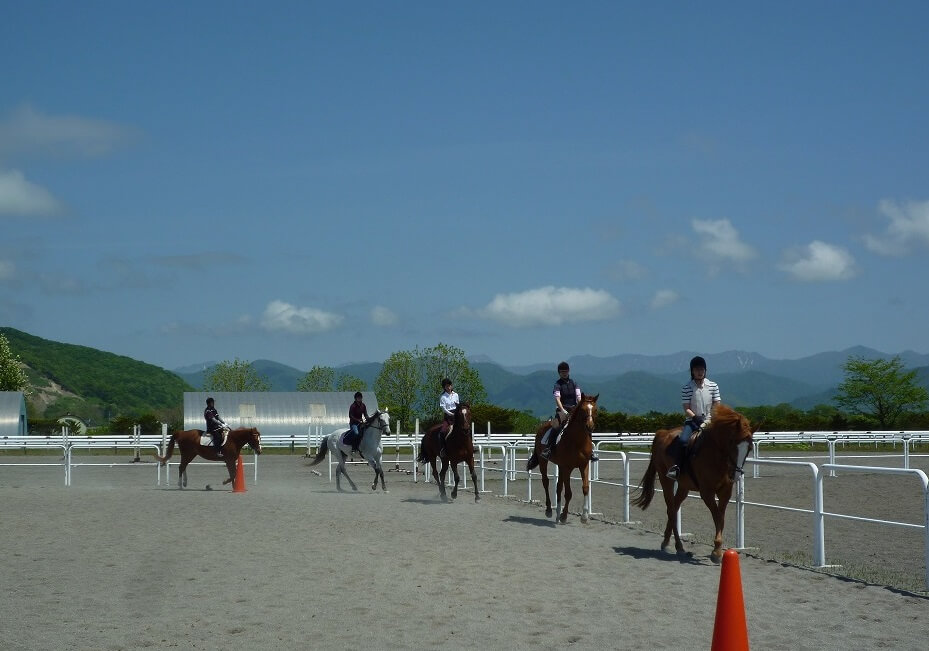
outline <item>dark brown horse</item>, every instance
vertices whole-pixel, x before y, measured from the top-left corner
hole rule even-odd
[[[446,456],[442,458],[441,473],[437,472],[436,461],[441,449],[438,432],[442,424],[435,425],[422,437],[421,448],[417,460],[421,464],[430,463],[433,477],[438,485],[441,499],[448,502],[445,481],[448,468],[450,464],[456,481],[451,492],[451,498],[456,500],[460,478],[457,465],[462,461],[467,464],[474,488],[475,502],[480,501],[480,498],[474,465],[474,449],[471,428],[472,421],[470,403],[463,402],[456,406],[452,428],[445,441]]]
[[[541,453],[545,446],[541,442],[543,435],[552,425],[551,421],[544,422],[537,430],[534,450],[527,463],[527,471],[539,466],[546,497],[546,516],[551,517],[553,512],[550,496],[547,466],[550,461],[558,467],[558,481],[556,489],[556,510],[560,502],[563,489],[565,497],[564,506],[559,518],[561,523],[567,522],[568,506],[572,496],[570,477],[574,469],[578,469],[581,474],[584,503],[581,521],[586,524],[589,520],[589,509],[587,497],[589,493],[589,463],[593,453],[592,434],[594,429],[599,394],[592,396],[582,394],[581,400],[571,411],[562,435],[549,459],[542,458]],[[554,432],[550,435],[555,436],[558,432]]]
[[[187,484],[186,467],[198,455],[207,460],[225,462],[229,475],[228,479],[223,480],[224,485],[233,482],[236,470],[236,463],[240,455],[242,447],[247,444],[253,449],[256,454],[261,454],[260,432],[254,428],[238,428],[230,431],[226,440],[221,449],[223,456],[218,457],[212,444],[202,445],[200,441],[203,430],[194,430],[176,431],[170,437],[166,453],[164,457],[153,455],[163,466],[172,457],[175,445],[180,449],[181,459],[178,470],[179,476],[178,485],[182,490]]]
[[[687,451],[689,459],[680,474],[675,492],[673,479],[666,477],[667,471],[676,461],[667,454],[667,448],[681,432],[681,428],[658,431],[653,440],[649,465],[639,485],[640,494],[632,503],[645,510],[654,497],[656,476],[660,482],[667,508],[667,523],[661,548],[666,550],[673,532],[677,554],[685,554],[677,526],[677,512],[690,491],[697,490],[712,514],[715,527],[714,548],[710,557],[716,564],[722,560],[722,539],[725,511],[731,496],[734,482],[751,450],[753,431],[747,418],[725,405],[720,404],[715,407],[710,423],[702,433],[691,437]]]

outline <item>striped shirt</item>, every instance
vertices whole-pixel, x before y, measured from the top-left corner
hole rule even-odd
[[[714,382],[708,379],[704,379],[702,388],[697,386],[696,382],[693,379],[681,388],[681,400],[685,410],[688,406],[692,412],[697,416],[709,417],[712,406],[716,403],[722,402],[718,385]]]

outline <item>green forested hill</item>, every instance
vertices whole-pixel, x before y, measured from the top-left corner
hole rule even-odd
[[[29,369],[27,373],[35,389],[27,399],[34,416],[58,417],[70,411],[74,415],[93,421],[134,413],[159,412],[182,409],[184,392],[194,390],[186,382],[176,375],[159,367],[126,357],[83,346],[55,342],[31,335],[12,328],[2,327],[0,331],[8,340],[13,351]]]

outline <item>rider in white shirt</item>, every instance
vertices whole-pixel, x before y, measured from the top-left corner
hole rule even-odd
[[[672,479],[677,479],[686,456],[686,447],[693,432],[704,429],[709,423],[712,413],[713,407],[721,402],[720,392],[717,383],[706,378],[706,360],[700,356],[695,356],[690,362],[691,380],[681,388],[681,399],[686,419],[680,436],[669,445],[668,451],[676,460],[676,464],[669,468],[667,476]]]

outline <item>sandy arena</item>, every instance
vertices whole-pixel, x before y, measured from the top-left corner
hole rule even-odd
[[[359,493],[337,493],[324,464],[315,476],[300,455],[263,455],[256,483],[247,472],[247,493],[219,486],[225,471],[218,465],[191,465],[188,490],[155,484],[155,465],[122,463],[114,468],[74,468],[71,487],[65,487],[61,469],[0,467],[2,574],[6,600],[0,627],[2,649],[299,649],[307,648],[376,649],[526,648],[633,649],[710,648],[721,569],[707,559],[712,526],[704,506],[688,503],[684,528],[697,534],[693,557],[682,559],[658,551],[661,502],[632,515],[642,523],[622,526],[609,510],[586,526],[573,514],[566,525],[553,525],[537,504],[485,494],[477,505],[468,491],[451,504],[440,503],[435,484],[414,483],[407,473],[387,473],[388,494],[370,492],[371,471],[352,466]],[[929,597],[767,560],[750,552],[739,556],[750,643],[753,649],[924,649],[929,628]],[[746,542],[762,541],[761,552],[809,554],[809,515],[794,525],[789,514],[756,507],[746,518]],[[826,557],[849,547],[865,548],[879,566],[900,536],[887,528],[863,541],[846,539],[866,527],[829,524]],[[803,480],[771,474],[748,485],[746,499],[790,499],[787,486],[806,487]],[[861,487],[834,483],[826,489],[833,500]],[[907,497],[888,501],[878,510],[909,510]],[[596,486],[600,507],[610,502],[605,487]],[[921,535],[915,535],[917,549],[908,558],[921,558]],[[868,490],[891,491],[881,478]],[[732,546],[735,533],[727,527],[726,546]],[[572,507],[581,507],[579,486]]]

